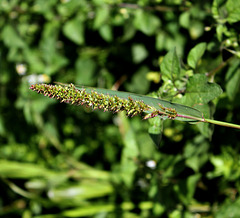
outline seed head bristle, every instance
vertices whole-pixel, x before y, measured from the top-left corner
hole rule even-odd
[[[107,94],[98,93],[97,91],[93,90],[90,92],[88,92],[84,89],[77,89],[72,83],[68,86],[62,85],[55,85],[39,84],[31,85],[30,89],[40,94],[44,94],[50,98],[54,98],[64,103],[68,103],[76,105],[83,105],[87,107],[92,107],[92,109],[100,109],[105,111],[109,111],[115,113],[121,111],[126,111],[127,115],[132,117],[141,114],[145,111],[153,110],[153,108],[142,101],[133,100],[130,96],[126,99],[111,95]]]

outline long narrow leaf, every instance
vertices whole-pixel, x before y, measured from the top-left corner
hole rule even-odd
[[[195,121],[202,121],[202,113],[196,109],[184,105],[173,103],[160,99],[142,95],[131,93],[118,91],[99,88],[85,87],[77,87],[72,84],[68,85],[63,84],[53,85],[37,84],[32,86],[29,88],[51,98],[56,98],[62,102],[74,104],[79,105],[84,105],[88,107],[92,107],[94,109],[102,109],[105,111],[119,112],[120,111],[126,111],[128,116],[133,116],[145,113],[148,113],[144,117],[144,119],[152,118],[160,115],[164,119],[173,119],[192,122]]]
[[[92,89],[98,93],[106,95],[115,96],[120,97],[118,98],[126,99],[130,98],[134,100],[135,101],[142,101],[147,105],[151,106],[157,110],[164,111],[164,109],[162,108],[173,109],[177,112],[178,115],[189,116],[193,117],[202,118],[202,113],[198,110],[194,108],[180,104],[172,103],[168,101],[157,98],[141,95],[133,93],[118,91],[105,89],[99,88],[91,88],[85,87],[81,88],[76,88],[80,90],[86,89],[86,92],[91,93]],[[196,121],[185,117],[176,116],[178,117],[175,117],[176,120],[189,121]],[[144,111],[147,112],[149,111]]]

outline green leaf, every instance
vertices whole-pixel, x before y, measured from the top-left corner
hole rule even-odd
[[[160,19],[154,15],[143,10],[139,10],[141,9],[137,10],[135,14],[134,25],[137,29],[143,32],[144,34],[149,35],[153,35],[157,29],[160,25]]]
[[[215,108],[213,104],[212,105],[206,104],[202,104],[204,105],[196,105],[193,107],[199,110],[203,113],[203,116],[206,120],[206,118],[210,118],[211,120],[212,116],[213,112],[214,112]],[[196,124],[202,135],[203,135],[209,139],[210,140],[213,133],[213,128],[210,128],[213,126],[208,123],[201,123],[201,122]]]
[[[48,60],[49,63],[46,67],[45,65],[44,73],[46,73],[48,75],[54,74],[55,73],[60,69],[68,64],[68,59],[64,56],[61,55],[56,52],[57,53],[53,53],[55,54],[51,56]]]
[[[192,20],[189,28],[189,33],[192,39],[195,40],[199,38],[204,32],[204,24],[201,22],[197,20]]]
[[[136,115],[143,112],[148,113],[144,119],[151,118],[160,115],[163,119],[172,118],[177,120],[186,121],[194,121],[202,119],[202,113],[196,109],[183,105],[173,103],[163,100],[147,96],[124,92],[99,88],[83,87],[77,87],[72,84],[68,85],[63,84],[57,85],[36,84],[31,86],[31,89],[47,96],[56,98],[62,102],[71,103],[73,104],[91,106],[95,108],[103,109],[109,111],[117,112],[125,110],[127,114],[131,116]]]
[[[223,41],[222,40],[224,33],[225,32],[227,31],[227,27],[223,25],[218,25],[216,29],[217,37],[219,41]]]
[[[4,120],[2,114],[0,114],[0,134],[1,136],[5,136],[6,132],[6,131],[3,121]]]
[[[196,74],[189,78],[185,94],[183,98],[177,101],[178,102],[189,106],[193,106],[199,104],[206,104],[210,101],[222,94],[222,90],[220,86],[219,85],[215,83],[211,83],[207,82],[207,78],[205,75],[201,74]]]
[[[72,0],[71,1],[67,1],[60,3],[62,4],[57,4],[57,8],[60,15],[64,17],[68,17],[72,16],[75,12],[79,12],[79,9],[84,11],[84,9],[87,10],[88,5],[86,1]]]
[[[76,71],[76,75],[75,82],[78,84],[82,84],[93,85],[96,81],[94,78],[94,73],[96,68],[96,64],[92,59],[88,58],[79,57],[79,59],[77,59],[75,66]]]
[[[41,13],[48,17],[49,14],[53,12],[52,11],[53,5],[54,7],[57,3],[57,0],[51,0],[47,1],[41,0],[36,0],[34,6],[35,13],[36,12]]]
[[[233,200],[231,199],[226,199],[226,200],[218,210],[216,213],[215,217],[218,218],[223,218],[230,217],[235,218],[240,217],[240,209],[239,211],[240,205],[240,199],[238,196],[238,198]]]
[[[113,36],[112,29],[110,25],[105,24],[105,25],[102,26],[99,30],[99,32],[101,36],[105,41],[110,42],[113,40]]]
[[[190,16],[190,12],[188,11],[186,11],[182,13],[179,18],[179,22],[181,26],[187,29],[189,28],[190,24],[190,18],[191,20]]]
[[[115,210],[115,205],[113,204],[108,204],[102,205],[96,204],[92,204],[90,205],[86,205],[83,207],[74,207],[76,208],[66,210],[62,212],[62,215],[65,217],[81,217],[92,216],[96,215],[97,218],[98,214],[104,214],[108,212],[111,212]]]
[[[146,76],[149,71],[149,70],[146,66],[142,66],[141,68],[137,70],[133,76],[131,82],[127,84],[126,83],[126,88],[128,91],[137,93],[141,94],[145,94],[149,89],[150,83],[146,78]]]
[[[96,15],[94,21],[94,29],[97,29],[104,25],[105,25],[108,20],[109,16],[109,8],[106,6],[101,6],[103,7],[98,7],[96,11]]]
[[[64,217],[102,217],[101,213],[102,214],[105,216],[106,213],[110,213],[115,211],[120,208],[121,208],[122,211],[126,210],[127,211],[134,209],[134,204],[131,202],[124,202],[121,204],[117,204],[119,205],[113,204],[101,204],[97,203],[97,204],[92,203],[89,205],[85,205],[80,207],[76,207],[71,209],[66,210],[61,213]],[[124,217],[129,217],[133,218],[137,216],[134,215],[133,217],[132,215],[126,216],[124,214]],[[143,206],[145,205],[143,204],[138,207]],[[150,202],[150,208],[152,207]],[[146,205],[148,202],[147,203],[144,202]],[[59,217],[59,216],[60,215],[56,216]]]
[[[239,90],[240,86],[240,76],[239,61],[237,61],[230,67],[226,75],[226,79],[227,83],[226,86],[226,90],[228,98],[232,101],[234,100]]]
[[[85,40],[84,39],[84,25],[81,19],[79,18],[75,18],[71,20],[67,21],[63,27],[63,32],[65,35],[67,37],[74,42],[79,45],[83,44]]]
[[[226,4],[226,8],[228,13],[227,19],[229,23],[235,23],[240,21],[240,1],[232,0],[228,0]]]
[[[194,117],[202,118],[202,113],[199,111],[193,108],[183,105],[172,103],[171,102],[160,99],[150,97],[142,95],[140,95],[132,93],[117,91],[104,89],[98,88],[94,88],[84,87],[79,89],[85,89],[87,93],[88,91],[89,93],[93,90],[97,91],[99,93],[108,94],[106,95],[114,96],[118,96],[119,98],[128,99],[129,97],[136,101],[143,101],[144,103],[157,109],[161,109],[159,105],[159,104],[163,107],[168,108],[172,108],[176,110],[179,115],[193,116]],[[183,118],[179,117],[174,118],[177,120],[186,121],[194,121],[191,119]]]
[[[194,174],[179,182],[179,184],[174,187],[175,190],[178,195],[178,196],[185,205],[189,205],[189,204],[192,199],[195,192],[197,182],[198,182],[201,177],[201,174]]]
[[[69,200],[74,201],[81,199],[90,199],[94,198],[101,197],[111,194],[113,191],[112,185],[108,182],[104,182],[96,181],[92,180],[94,181],[82,181],[74,186],[73,185],[69,185],[64,187],[58,187],[51,189],[52,194],[50,197],[51,200],[55,202],[60,202],[64,200]]]
[[[56,175],[61,176],[60,172],[59,174],[53,171],[48,170],[48,169],[36,164],[28,163],[23,163],[12,161],[4,160],[0,160],[0,176],[6,178],[19,178],[24,179],[22,178],[28,179],[26,178],[40,177],[44,177],[44,178]]]
[[[226,147],[222,147],[220,155],[216,156],[211,156],[210,160],[215,169],[214,171],[208,173],[209,178],[212,178],[222,176],[224,177],[226,181],[234,181],[240,177],[239,160],[239,158],[238,153],[237,153],[235,148],[228,146],[224,146]]]
[[[208,161],[209,157],[208,151],[209,147],[209,144],[205,137],[199,135],[195,137],[191,142],[187,143],[184,149],[184,153],[183,154],[186,159],[186,165],[191,168],[197,173],[198,173],[203,165]]]
[[[193,68],[194,69],[195,69],[199,61],[203,55],[206,49],[206,45],[207,46],[205,42],[204,43],[200,43],[193,48],[191,50],[188,55],[187,61],[189,66]]]
[[[136,32],[136,28],[134,27],[132,23],[128,22],[126,22],[123,27],[123,31],[124,31],[122,38],[123,43],[125,41],[127,41],[133,38]]]
[[[132,126],[130,124],[129,120],[123,114],[123,113],[118,114],[121,121],[119,128],[123,131],[121,133],[122,135],[124,147],[121,160],[121,176],[126,186],[131,187],[133,182],[134,176],[134,174],[137,169],[137,165],[134,160],[138,157],[139,153],[138,144],[137,146],[136,136]]]
[[[150,136],[158,149],[159,147],[162,139],[163,123],[164,121],[158,117],[154,117],[156,118],[149,119],[149,125],[150,123],[149,127],[148,132]]]
[[[161,71],[162,75],[162,79],[165,81],[171,80],[172,81],[173,81],[179,78],[181,70],[180,61],[178,57],[176,52],[176,48],[174,48],[165,55],[163,60],[160,66]]]
[[[135,63],[139,63],[145,59],[148,55],[148,51],[146,49],[144,45],[140,44],[135,44],[132,46],[132,50],[133,62]]]
[[[25,43],[17,33],[15,29],[10,25],[6,25],[2,31],[2,36],[3,42],[4,42],[6,46],[10,47],[21,48],[25,47]]]
[[[42,54],[38,51],[40,50],[34,49],[25,49],[23,53],[24,53],[25,57],[28,62],[30,66],[30,68],[32,72],[41,73],[45,70],[45,66],[46,67],[44,62],[41,57]]]

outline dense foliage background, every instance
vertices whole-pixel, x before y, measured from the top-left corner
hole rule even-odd
[[[169,0],[91,0],[24,0],[0,0],[0,197],[0,217],[7,217],[96,217],[214,217],[240,217],[240,184],[239,131],[222,127],[197,124],[193,125],[183,122],[168,120],[164,121],[163,135],[160,147],[156,148],[148,134],[149,121],[143,121],[140,117],[128,118],[123,114],[114,114],[63,104],[36,94],[29,90],[30,84],[59,82],[80,84],[128,91],[143,94],[151,93],[169,100],[174,96],[180,99],[189,98],[200,101],[204,114],[215,119],[240,124],[240,103],[239,99],[240,67],[239,31],[240,17],[240,2],[232,0],[199,1]],[[219,84],[224,92],[216,94],[217,98],[202,102],[200,92],[204,94],[204,89],[194,85],[194,92],[198,95],[189,95],[188,78],[198,78]],[[161,65],[164,55],[169,51],[179,58],[185,81],[167,77],[164,70],[169,66],[166,61]],[[199,59],[192,59],[189,52],[196,46],[200,47],[190,54]],[[205,95],[210,95],[206,88]],[[175,89],[178,85],[183,89]]]

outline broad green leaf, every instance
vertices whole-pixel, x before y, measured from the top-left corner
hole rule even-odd
[[[235,23],[240,21],[240,1],[232,0],[228,0],[226,4],[226,8],[228,13],[227,19],[229,23]]]
[[[234,147],[229,146],[225,145],[227,146],[222,147],[220,155],[216,156],[211,156],[210,160],[213,165],[215,169],[214,171],[210,172],[209,173],[209,178],[217,177],[222,176],[227,180],[225,181],[236,181],[240,176],[239,161],[239,157],[238,153]]]
[[[45,64],[43,72],[48,75],[50,75],[56,73],[57,71],[68,63],[68,59],[61,54],[59,52],[56,48],[56,42],[58,37],[59,31],[60,26],[58,22],[49,22],[45,24],[43,32],[43,36],[41,40],[40,45],[41,52],[39,53],[44,61]],[[38,63],[34,62],[33,65],[39,65]]]
[[[181,69],[179,57],[178,57],[176,52],[176,48],[174,48],[165,55],[163,60],[160,66],[161,71],[162,75],[162,79],[165,81],[169,80],[173,81],[177,79],[180,75]]]
[[[204,32],[204,24],[201,22],[197,20],[192,20],[189,28],[189,33],[192,39],[195,40],[199,38]]]
[[[205,51],[206,47],[206,43],[204,42],[205,43],[200,43],[193,48],[191,50],[188,55],[187,61],[189,66],[193,68],[194,69],[196,68],[198,63]]]
[[[79,12],[79,8],[82,9],[87,9],[88,6],[86,1],[72,0],[71,1],[67,1],[60,3],[62,4],[57,4],[57,8],[60,15],[63,16],[68,17],[72,16],[75,12]]]
[[[94,28],[97,29],[104,25],[105,25],[108,20],[109,16],[109,8],[106,6],[101,6],[103,7],[98,7],[96,11],[96,16],[94,20]]]
[[[129,40],[133,38],[136,32],[136,28],[134,27],[132,23],[126,22],[123,27],[123,29],[124,33],[123,31],[122,41],[124,42]]]
[[[60,69],[68,64],[68,59],[64,56],[56,52],[55,51],[54,55],[53,55],[48,59],[49,65],[46,66],[44,70],[44,73],[48,75],[51,75],[55,73]]]
[[[204,104],[200,105],[196,105],[193,107],[197,109],[203,113],[203,117],[206,118],[212,119],[212,114],[213,114],[215,110],[215,106],[213,104],[209,105],[211,104]],[[211,139],[212,133],[213,135],[213,130],[212,125],[211,125],[208,123],[201,123],[201,122],[196,124],[202,135],[203,135],[209,139]]]
[[[205,75],[201,74],[196,74],[189,78],[185,94],[182,99],[178,100],[178,102],[184,104],[184,105],[193,106],[199,104],[205,104],[222,94],[222,90],[220,86],[219,85],[215,83],[211,83],[207,82],[207,78]]]
[[[132,50],[133,62],[135,63],[139,63],[145,59],[148,55],[148,51],[146,49],[144,45],[140,44],[135,44],[132,46]]]
[[[186,144],[183,154],[186,159],[186,165],[191,168],[197,173],[198,173],[202,166],[208,161],[209,157],[208,151],[209,147],[209,144],[207,140],[202,135],[198,135],[190,142]]]
[[[179,22],[181,26],[187,29],[189,28],[190,24],[190,18],[191,20],[190,16],[190,12],[188,11],[186,11],[182,13],[179,18]]]
[[[233,64],[229,69],[226,75],[226,80],[227,82],[226,87],[226,91],[229,99],[232,101],[235,99],[236,95],[238,92],[240,88],[240,76],[239,61],[237,61],[233,63]]]
[[[63,32],[65,35],[67,37],[74,42],[79,45],[83,44],[85,40],[84,39],[84,25],[81,19],[79,18],[75,18],[71,20],[67,21],[63,27]]]
[[[141,68],[136,71],[132,78],[131,83],[127,83],[126,85],[126,89],[131,92],[142,94],[145,94],[149,89],[150,83],[146,78],[146,76],[149,71],[149,70],[146,66],[142,66]]]
[[[110,25],[105,24],[104,26],[103,24],[103,26],[99,28],[99,32],[101,36],[105,41],[110,42],[113,40],[113,36],[112,29]]]
[[[217,0],[214,0],[213,2],[211,11],[213,15],[213,18],[218,19],[219,17],[219,2],[221,1]]]
[[[174,188],[178,196],[185,205],[189,205],[189,204],[192,199],[195,192],[197,182],[198,182],[201,177],[201,174],[194,174],[179,182]]]
[[[197,183],[201,177],[201,174],[194,174],[196,175],[192,175],[188,177],[187,182],[187,188],[188,192],[186,196],[188,198],[188,202],[190,202],[192,199],[195,192]]]
[[[52,7],[57,4],[57,0],[51,0],[47,1],[41,0],[36,0],[34,6],[35,13],[36,12],[41,13],[48,17],[49,14],[54,12],[52,12]]]
[[[226,199],[224,203],[221,206],[216,213],[215,218],[223,218],[230,217],[235,218],[240,217],[240,209],[239,211],[240,205],[240,199],[239,197],[233,200],[227,199]]]
[[[25,43],[22,38],[18,35],[14,28],[10,25],[7,25],[3,28],[2,33],[2,39],[5,45],[9,47],[21,48],[25,47]]]
[[[75,66],[76,72],[76,76],[75,81],[77,84],[81,84],[81,83],[89,85],[93,85],[94,84],[96,80],[92,78],[94,78],[94,73],[96,68],[96,64],[92,59],[88,58],[85,58],[81,57],[77,59]]]
[[[149,35],[153,35],[157,29],[160,25],[160,19],[154,15],[143,10],[141,10],[140,9],[136,11],[134,21],[134,26],[139,30],[143,32],[144,34]]]
[[[219,41],[223,41],[222,40],[224,33],[228,32],[227,31],[227,27],[224,25],[218,25],[216,29],[217,36]]]
[[[60,26],[59,22],[49,22],[44,25],[42,40],[41,38],[41,40],[40,45],[42,56],[44,60],[47,64],[51,64],[51,60],[50,60],[53,55],[55,55],[56,51],[56,40],[57,42]]]
[[[24,53],[25,57],[28,62],[30,66],[30,70],[33,72],[37,73],[41,73],[45,71],[44,70],[46,66],[44,62],[41,57],[42,54],[38,51],[40,50],[34,49],[25,49],[23,53]]]
[[[149,127],[148,132],[150,136],[158,149],[159,147],[162,139],[163,123],[164,121],[158,117],[154,117],[156,118],[149,119],[149,125],[150,123]]]

